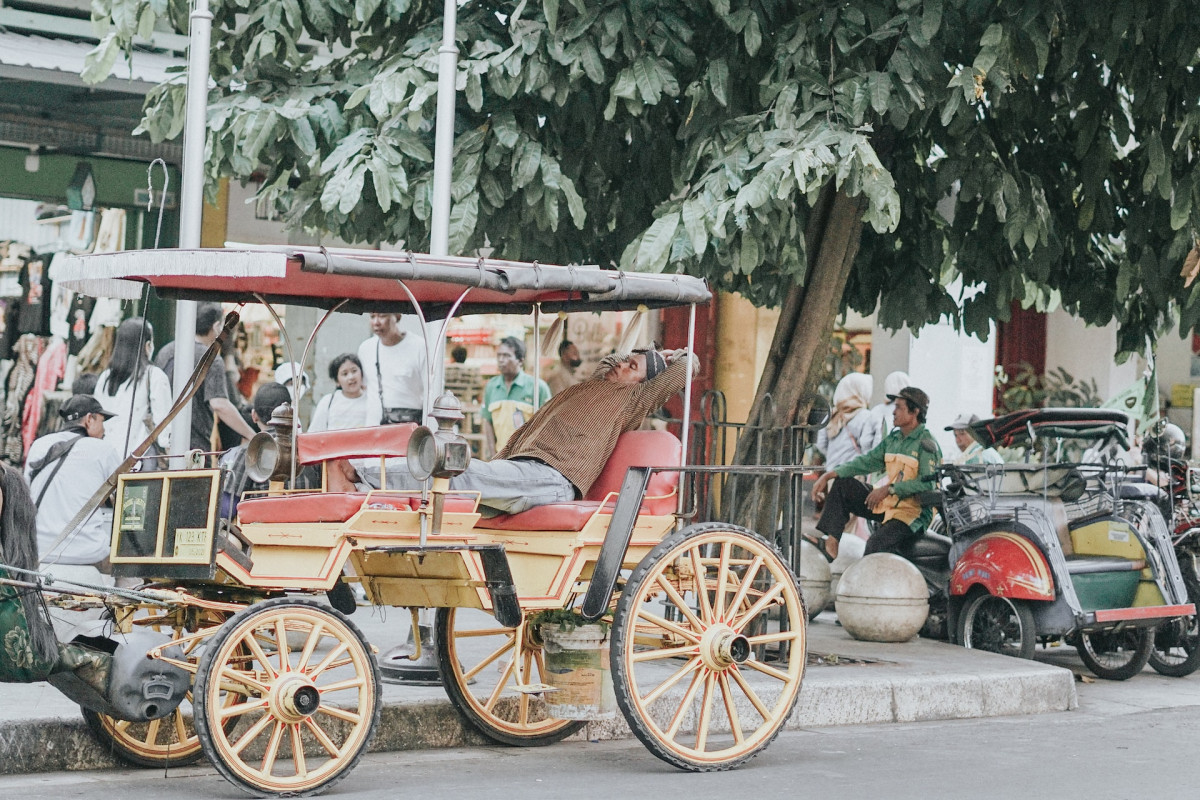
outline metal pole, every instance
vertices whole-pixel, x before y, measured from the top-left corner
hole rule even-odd
[[[209,73],[212,15],[209,10],[208,0],[195,0],[190,18],[186,115],[185,119],[183,167],[181,195],[180,248],[191,249],[200,247],[204,177],[204,150],[207,127],[207,100]],[[194,301],[177,301],[175,324],[175,357],[172,381],[177,393],[186,384],[194,367],[194,346],[197,305]],[[182,409],[173,422],[171,430],[171,453],[178,456],[190,450],[192,411],[190,404]]]
[[[452,161],[456,91],[455,86],[458,53],[455,41],[457,0],[444,0],[443,38],[439,50],[437,107],[436,114],[433,191],[432,197],[430,255],[448,255],[448,232],[451,203]]]

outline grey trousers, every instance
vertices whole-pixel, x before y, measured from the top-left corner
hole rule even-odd
[[[500,459],[488,462],[472,460],[466,471],[449,482],[452,491],[479,492],[481,506],[503,513],[514,514],[537,506],[574,500],[576,496],[575,486],[556,470],[540,461]],[[419,491],[422,485],[409,473],[404,459],[389,459],[387,463],[387,489]],[[380,474],[377,459],[373,465],[360,467],[365,482],[373,488],[380,488]]]

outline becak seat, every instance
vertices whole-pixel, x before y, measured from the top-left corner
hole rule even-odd
[[[675,467],[681,463],[682,443],[669,431],[627,431],[621,435],[605,467],[582,500],[539,506],[517,514],[500,516],[480,520],[475,527],[502,530],[549,531],[580,531],[597,512],[611,514],[627,470],[632,466]],[[680,473],[674,471],[652,473],[639,513],[657,515],[674,513]]]

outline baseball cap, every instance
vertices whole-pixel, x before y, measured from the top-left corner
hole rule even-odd
[[[929,403],[929,398],[927,394],[918,388],[909,386],[902,389],[895,394],[887,394],[887,400],[895,400],[898,398],[902,398],[917,406],[923,411],[928,411]]]
[[[59,409],[59,415],[66,423],[80,420],[87,415],[92,413],[101,414],[105,420],[115,417],[114,413],[106,411],[96,398],[89,394],[76,394],[67,399]]]
[[[978,415],[974,414],[964,414],[958,416],[951,424],[945,427],[945,430],[950,431],[965,430],[975,423],[979,421]]]

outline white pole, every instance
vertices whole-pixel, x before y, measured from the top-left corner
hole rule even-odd
[[[438,84],[435,126],[434,170],[430,237],[430,255],[448,255],[449,223],[451,203],[452,163],[456,93],[457,49],[455,41],[457,5],[456,0],[444,0],[443,36],[438,59]],[[433,398],[440,396],[444,387],[445,336],[439,336],[433,346],[428,367],[429,381],[425,412],[428,416]]]
[[[208,0],[196,0],[190,17],[187,92],[181,196],[180,248],[190,249],[200,247],[204,177],[204,151],[207,127],[207,99],[209,75],[212,15],[209,10]],[[194,369],[194,346],[197,303],[193,301],[177,301],[175,324],[175,358],[172,382],[178,396]],[[171,431],[171,453],[176,456],[190,450],[192,409],[190,404],[183,408],[173,421]]]

